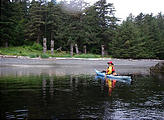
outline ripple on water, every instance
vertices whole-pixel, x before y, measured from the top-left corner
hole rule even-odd
[[[27,119],[28,117],[28,110],[26,109],[22,109],[24,110],[16,110],[12,112],[6,112],[6,119]]]

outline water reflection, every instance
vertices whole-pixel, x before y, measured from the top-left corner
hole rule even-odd
[[[47,81],[45,77],[43,77],[42,84],[42,86],[43,96],[46,97],[46,91],[47,85]]]
[[[42,79],[42,90],[43,94],[42,92],[44,99],[47,95],[48,94],[52,97],[53,97],[55,89],[54,86],[54,78],[51,74],[49,77],[45,76],[47,77],[43,76]],[[48,92],[50,93],[47,93]]]
[[[116,84],[116,80],[112,79],[114,80],[110,79],[106,79],[106,84],[108,85],[109,91],[108,89],[109,93],[109,96],[111,96],[112,91],[114,88]]]
[[[16,110],[12,112],[8,112],[4,113],[6,114],[6,119],[10,119],[8,120],[13,119],[24,119],[24,120],[28,118],[28,110],[24,109],[25,110]]]
[[[48,74],[62,76],[67,75],[71,75],[88,74],[94,74],[94,67],[96,66],[90,66],[82,65],[84,66],[76,65],[14,65],[12,66],[0,66],[0,77],[7,76],[16,76],[20,77],[26,75],[26,76],[35,75]]]
[[[112,91],[115,87],[116,86],[116,82],[125,83],[129,85],[130,85],[132,81],[131,80],[119,79],[115,80],[117,79],[111,79],[107,78],[97,75],[96,74],[95,79],[96,81],[100,80],[101,82],[101,90],[104,91],[104,86],[105,84],[108,88],[108,92],[110,97],[112,92]]]
[[[50,91],[50,96],[53,97],[54,93],[54,80],[52,76],[50,78],[50,86],[49,93]]]
[[[164,89],[157,80],[149,76],[148,77],[138,76],[134,77],[134,84],[129,84],[129,82],[123,82],[110,79],[102,80],[104,79],[95,79],[95,75],[84,75],[86,74],[58,76],[51,73],[47,74],[42,74],[34,76],[26,76],[0,77],[0,88],[1,92],[0,96],[1,100],[0,108],[2,119],[41,119],[52,119],[56,118],[61,119],[134,119],[152,118],[163,119],[164,117],[163,111],[164,107],[163,105]]]

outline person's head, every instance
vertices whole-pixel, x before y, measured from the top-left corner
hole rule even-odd
[[[106,63],[109,65],[114,65],[112,61],[110,61]]]

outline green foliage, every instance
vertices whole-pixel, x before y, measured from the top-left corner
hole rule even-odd
[[[24,28],[25,20],[23,16],[24,15],[23,10],[23,2],[22,4],[15,2],[11,2],[3,0],[1,3],[1,14],[2,12],[0,19],[0,23],[1,27],[0,32],[0,40],[1,46],[6,46],[6,47],[10,45],[22,45],[24,42]]]
[[[100,55],[92,54],[80,54],[78,55],[74,55],[75,58],[100,58],[101,56]]]
[[[47,53],[45,54],[41,53],[44,51],[40,50],[39,50],[32,46],[24,46],[20,47],[12,47],[4,48],[0,48],[0,54],[5,55],[10,55],[25,56],[29,56],[31,58],[35,58],[40,56],[42,58],[57,57],[71,57],[69,53],[68,55],[68,53],[64,51],[58,52],[54,51],[54,55],[51,55],[51,51],[47,51]]]
[[[37,50],[42,51],[43,49],[42,45],[38,44],[39,43],[34,43],[31,48],[35,50]]]
[[[55,51],[53,55],[49,55],[52,57],[70,57],[72,56],[68,53],[64,51],[58,52]],[[50,53],[49,52],[49,54],[50,54]]]
[[[37,54],[30,54],[29,57],[31,58],[35,58],[40,56]]]
[[[47,54],[41,54],[41,58],[49,58],[49,55]]]
[[[123,22],[117,29],[116,35],[115,39],[112,40],[112,44],[110,43],[109,42],[110,49],[112,56],[119,58],[143,58],[156,58],[163,59],[164,54],[163,53],[164,44],[163,38],[159,37],[164,33],[161,34],[162,31],[161,26],[162,21],[164,22],[164,18],[160,15],[160,13],[158,17],[152,17],[154,16],[147,14],[148,15],[143,15],[142,13],[135,18],[131,15],[128,17],[126,21],[123,21]],[[160,16],[163,20],[160,19],[160,21],[159,23],[159,19],[156,19]]]
[[[45,19],[45,15],[47,11],[45,5],[42,1],[37,1],[33,0],[31,3],[30,7],[29,8],[28,21],[26,25],[27,27],[25,31],[26,32],[27,40],[36,41],[36,43],[40,43],[41,37],[41,35],[45,35],[42,33],[44,33]]]
[[[21,47],[12,47],[4,48],[0,48],[1,54],[6,55],[13,55],[24,56],[28,56],[32,54],[38,54],[43,51],[34,50],[31,46],[23,46]]]

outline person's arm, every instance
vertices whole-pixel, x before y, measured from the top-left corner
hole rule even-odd
[[[106,71],[106,75],[109,71],[109,70],[108,68]]]
[[[115,69],[113,65],[112,67],[112,71],[115,72]]]
[[[109,70],[107,68],[105,75],[105,79],[106,81],[106,76]]]
[[[115,71],[114,65],[112,68],[113,75],[117,75],[117,73]]]

